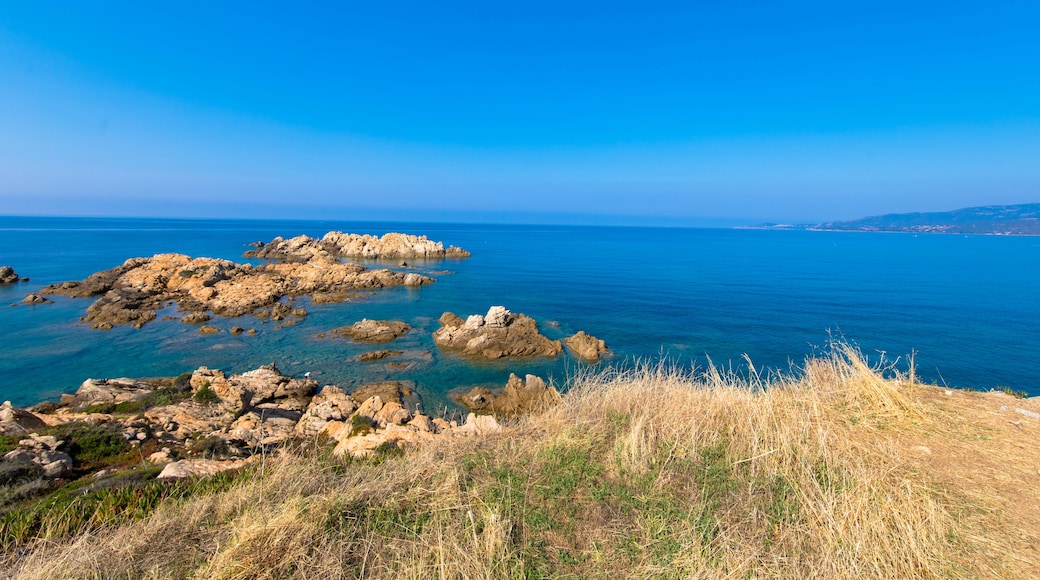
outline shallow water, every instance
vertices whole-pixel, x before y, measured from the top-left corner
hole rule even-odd
[[[4,340],[0,355],[0,397],[23,406],[73,390],[87,377],[176,375],[203,365],[238,373],[275,360],[283,372],[299,375],[307,371],[322,382],[352,386],[379,379],[414,380],[428,410],[448,404],[447,391],[461,386],[504,383],[510,372],[534,372],[563,381],[581,365],[572,359],[474,363],[436,349],[430,337],[442,312],[483,313],[495,303],[534,317],[550,338],[561,338],[581,329],[606,340],[616,354],[613,363],[664,357],[703,369],[708,360],[740,368],[745,352],[759,369],[785,369],[824,346],[831,336],[845,336],[875,360],[883,351],[890,360],[915,351],[919,375],[928,381],[987,389],[1000,385],[1040,395],[1040,304],[1040,238],[701,229],[518,226],[277,221],[54,218],[0,217],[0,264],[10,264],[31,282],[0,288],[0,304],[12,303],[47,284],[82,278],[135,257],[170,251],[242,261],[247,242],[304,234],[319,236],[330,230],[380,234],[390,230],[421,234],[471,250],[473,258],[417,264],[417,271],[433,275],[438,282],[420,289],[388,288],[347,304],[305,305],[311,314],[297,326],[280,329],[251,317],[213,322],[224,330],[236,325],[259,330],[257,336],[200,335],[196,328],[174,321],[157,320],[138,330],[123,327],[104,333],[79,322],[91,300],[54,297],[56,304],[0,308]],[[416,330],[386,347],[404,351],[405,369],[350,360],[357,354],[378,348],[341,339],[317,339],[316,334],[366,317],[407,320]]]

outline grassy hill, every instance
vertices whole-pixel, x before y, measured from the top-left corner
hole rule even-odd
[[[581,377],[557,408],[526,418],[497,435],[459,438],[361,460],[334,460],[320,442],[309,442],[230,476],[200,481],[148,503],[134,490],[101,504],[75,499],[49,514],[33,537],[8,541],[1,564],[16,578],[96,577],[303,578],[783,577],[870,578],[994,577],[1031,578],[1040,564],[1040,403],[1000,393],[974,393],[921,385],[888,369],[871,368],[855,351],[840,345],[832,356],[809,360],[797,376],[743,380],[711,370],[695,378],[660,366]]]
[[[855,220],[829,222],[811,225],[788,226],[770,225],[769,229],[802,229],[832,231],[865,231],[888,232],[976,234],[1009,235],[1040,235],[1040,204],[1021,204],[974,207],[944,212],[890,214],[868,217]]]

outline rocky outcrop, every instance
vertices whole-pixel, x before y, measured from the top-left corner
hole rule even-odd
[[[560,393],[539,377],[529,374],[522,380],[516,375],[511,373],[506,385],[498,394],[485,387],[476,387],[467,393],[453,397],[457,402],[474,412],[504,416],[513,416],[542,410],[558,403],[560,399]]]
[[[3,462],[12,465],[39,466],[40,474],[48,478],[56,478],[66,476],[73,468],[73,460],[71,456],[59,449],[66,443],[52,436],[41,436],[33,433],[18,442],[18,447],[3,456]]]
[[[193,258],[179,254],[160,254],[149,258],[134,258],[115,268],[96,273],[81,282],[68,282],[47,286],[40,293],[97,298],[83,319],[98,328],[127,324],[139,327],[154,319],[157,311],[170,302],[176,302],[182,310],[190,312],[185,322],[202,322],[206,310],[225,317],[236,317],[255,312],[265,312],[271,317],[283,311],[302,317],[306,312],[281,303],[286,296],[333,296],[359,290],[371,290],[394,286],[420,286],[432,283],[433,279],[414,273],[394,272],[386,269],[370,270],[356,264],[343,263],[332,257],[320,256],[305,262],[279,263],[256,266],[209,258]]]
[[[10,401],[5,401],[0,407],[0,435],[12,433],[25,433],[34,429],[39,429],[47,425],[45,422],[33,413],[27,410],[15,408],[12,406]]]
[[[44,304],[49,304],[53,302],[45,297],[35,293],[30,293],[25,296],[21,302],[23,304],[31,305]]]
[[[6,266],[0,266],[0,284],[7,284],[19,282],[20,278],[13,268],[5,265]]]
[[[535,321],[523,314],[513,314],[501,306],[492,306],[484,317],[475,313],[464,320],[449,311],[440,318],[442,327],[433,333],[434,342],[441,347],[459,351],[467,355],[493,359],[508,357],[518,357],[537,356],[554,357],[560,354],[562,347],[560,341],[550,340],[539,332]]]
[[[333,329],[331,333],[361,342],[388,342],[396,339],[410,331],[412,327],[404,322],[398,321],[376,320],[364,319],[351,325]]]
[[[605,342],[582,331],[578,331],[575,335],[569,337],[564,341],[567,347],[578,357],[588,362],[596,362],[600,360],[601,356],[609,352]]]
[[[392,259],[422,259],[467,258],[471,256],[469,252],[454,246],[444,247],[443,243],[430,240],[425,236],[418,236],[399,233],[388,233],[381,236],[353,234],[333,231],[326,234],[320,240],[303,235],[288,239],[277,237],[246,252],[244,256],[272,259],[295,261],[308,261],[317,258],[333,257],[342,258]]]

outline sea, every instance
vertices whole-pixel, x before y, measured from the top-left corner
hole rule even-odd
[[[581,329],[606,341],[613,355],[591,369],[597,371],[660,363],[699,373],[713,364],[739,374],[796,373],[806,357],[824,354],[833,341],[850,342],[874,363],[905,371],[912,356],[919,378],[928,383],[985,390],[1004,387],[1040,396],[1040,237],[1021,237],[718,229],[266,220],[0,217],[0,265],[9,265],[31,281],[0,287],[0,398],[22,407],[72,392],[87,378],[176,376],[204,365],[237,374],[274,361],[282,372],[348,388],[383,380],[409,381],[427,412],[455,410],[450,395],[477,385],[503,386],[511,373],[535,373],[563,388],[590,367],[565,354],[556,359],[473,361],[435,347],[431,335],[445,310],[464,316],[498,305],[533,317],[549,338],[563,338]],[[162,317],[178,314],[174,306],[140,329],[121,327],[102,332],[79,320],[93,299],[52,296],[53,304],[28,306],[18,302],[47,284],[80,279],[133,258],[169,252],[239,261],[251,242],[305,234],[316,238],[331,230],[379,235],[393,231],[419,234],[472,251],[471,259],[412,263],[412,270],[437,278],[430,287],[381,289],[340,304],[303,304],[310,314],[294,327],[247,316],[210,322],[225,332],[203,336],[196,327]],[[376,347],[318,335],[365,318],[403,320],[415,329],[390,345]],[[377,348],[403,350],[400,356],[371,363],[357,362],[357,355]],[[231,326],[257,329],[256,335],[229,335]],[[397,260],[365,266],[400,268]]]

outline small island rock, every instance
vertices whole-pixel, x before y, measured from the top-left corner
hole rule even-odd
[[[551,340],[539,333],[536,322],[531,318],[523,314],[513,314],[501,306],[492,306],[486,315],[471,315],[464,321],[453,313],[445,313],[440,319],[442,327],[433,333],[434,342],[441,347],[461,351],[463,354],[491,359],[510,357],[542,356],[555,357],[563,351],[560,341]]]

